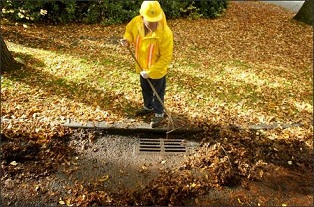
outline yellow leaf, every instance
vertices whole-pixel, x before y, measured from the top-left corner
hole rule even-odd
[[[107,181],[109,179],[109,175],[106,175],[98,179],[98,181],[103,182]]]
[[[70,198],[66,200],[66,205],[69,206],[73,206],[73,204],[71,204],[71,199]]]
[[[264,177],[263,176],[264,173],[262,169],[259,173],[260,177]]]
[[[237,199],[240,204],[244,204],[240,199],[239,197],[238,199]]]

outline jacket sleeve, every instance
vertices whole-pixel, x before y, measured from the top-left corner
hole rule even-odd
[[[173,53],[173,36],[172,32],[169,27],[167,27],[165,33],[165,35],[163,39],[159,44],[160,58],[149,68],[148,73],[149,76],[156,76],[161,77],[167,74],[168,65],[169,65],[172,59]]]
[[[134,29],[136,26],[136,18],[138,17],[133,18],[128,24],[127,24],[125,32],[123,36],[123,38],[128,40],[131,43],[135,41],[135,38]]]

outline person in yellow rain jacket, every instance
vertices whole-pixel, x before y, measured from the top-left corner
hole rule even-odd
[[[157,127],[164,117],[164,111],[163,106],[154,94],[152,89],[146,79],[149,79],[162,101],[164,102],[165,91],[166,87],[166,76],[168,71],[168,67],[172,59],[173,51],[173,34],[167,24],[165,15],[158,1],[143,1],[140,10],[140,15],[136,16],[127,24],[125,32],[121,41],[121,45],[128,48],[131,44],[135,44],[135,57],[140,65],[142,67],[139,67],[136,62],[136,72],[140,74],[140,81],[142,92],[144,105],[143,108],[137,111],[135,115],[145,115],[151,113],[156,113],[150,124],[153,127]]]

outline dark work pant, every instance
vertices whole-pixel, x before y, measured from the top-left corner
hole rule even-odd
[[[152,89],[147,80],[140,76],[140,86],[141,84],[143,99],[145,108],[154,109],[154,112],[158,114],[163,114],[164,112],[163,106],[162,105],[158,99],[154,94]],[[164,103],[165,90],[166,86],[166,76],[162,77],[164,78],[158,79],[149,79],[156,91],[160,97],[163,103]]]

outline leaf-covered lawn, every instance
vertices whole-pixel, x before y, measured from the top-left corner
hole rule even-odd
[[[174,57],[169,70],[165,105],[176,116],[185,116],[188,124],[193,126],[220,125],[224,126],[232,124],[245,127],[252,124],[277,122],[282,123],[300,122],[302,126],[279,131],[264,132],[273,137],[309,139],[312,133],[313,97],[312,83],[313,79],[312,62],[313,41],[312,27],[292,20],[293,14],[279,7],[257,2],[231,2],[224,16],[215,20],[203,19],[195,20],[181,19],[168,21],[174,35]],[[3,74],[1,80],[1,127],[4,132],[16,134],[26,133],[36,137],[45,137],[55,127],[70,120],[82,122],[89,121],[103,121],[114,122],[133,115],[135,110],[142,106],[138,75],[134,73],[134,62],[128,51],[118,45],[115,41],[124,33],[125,25],[110,26],[73,24],[69,25],[42,25],[2,24],[2,32],[9,48],[15,56],[24,60],[26,65],[23,69]]]

